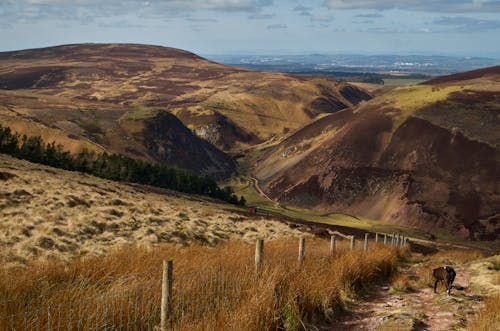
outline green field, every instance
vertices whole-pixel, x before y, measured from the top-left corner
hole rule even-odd
[[[415,85],[420,83],[426,81],[426,79],[406,78],[385,78],[387,79],[383,79],[384,83],[384,85],[391,86],[406,86]]]
[[[327,214],[306,209],[290,206],[282,206],[260,195],[250,177],[241,176],[223,184],[230,185],[235,191],[236,195],[245,197],[248,205],[255,205],[262,211],[268,211],[271,213],[277,213],[292,218],[323,224],[349,227],[370,232],[389,233],[397,233],[404,236],[417,239],[418,242],[430,244],[431,240],[431,234],[422,230],[410,228],[358,216],[332,212]],[[441,244],[453,244],[492,250],[498,250],[498,242],[472,241],[464,241],[453,236],[447,230],[443,230],[432,234],[436,237],[431,241]]]
[[[281,206],[274,202],[260,195],[255,188],[252,180],[248,177],[241,176],[224,184],[232,186],[238,196],[244,196],[248,204],[258,206],[260,210],[268,211],[274,213],[278,213],[288,217],[324,224],[343,226],[374,232],[398,233],[423,239],[428,239],[429,235],[422,231],[403,227],[391,224],[382,223],[378,221],[346,214],[332,212],[327,214],[290,206]]]

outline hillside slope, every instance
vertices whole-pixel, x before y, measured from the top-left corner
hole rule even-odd
[[[500,125],[500,79],[499,66],[485,70],[437,79],[418,86],[397,88],[362,105],[321,118],[293,134],[262,157],[255,172],[267,194],[281,203],[328,211],[346,212],[418,228],[434,233],[440,229],[454,230],[450,234],[473,239],[498,239],[500,232]]]
[[[240,239],[252,241],[258,238],[273,238],[304,235],[297,229],[292,229],[283,223],[269,219],[264,220],[254,217],[244,217],[236,207],[207,198],[172,191],[110,181],[77,172],[66,171],[21,160],[0,153],[0,262],[5,266],[14,266],[38,259],[59,259],[70,260],[76,256],[89,255],[99,255],[125,245],[151,246],[160,243],[172,243],[185,244],[194,243],[213,244],[230,239]]]
[[[0,121],[22,133],[41,134],[45,140],[54,140],[75,151],[82,148],[103,149],[136,157],[165,162],[198,170],[201,158],[208,163],[215,158],[207,167],[227,177],[235,168],[229,160],[206,146],[201,146],[202,152],[189,151],[199,157],[188,164],[175,164],[176,157],[167,161],[159,150],[166,149],[164,145],[186,152],[179,142],[170,140],[171,135],[153,134],[163,148],[150,149],[151,127],[166,131],[165,117],[157,115],[166,111],[176,116],[195,134],[221,149],[236,151],[241,147],[249,146],[300,127],[319,114],[334,112],[370,98],[365,92],[348,84],[329,79],[252,71],[213,63],[186,51],[164,47],[129,44],[82,44],[0,53]],[[187,139],[197,144],[186,131],[179,140]]]

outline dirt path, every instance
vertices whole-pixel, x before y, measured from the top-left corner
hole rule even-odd
[[[438,286],[438,293],[434,294],[432,288],[426,283],[411,289],[407,288],[398,291],[390,287],[388,282],[377,286],[371,291],[363,295],[350,305],[341,319],[326,327],[321,331],[359,330],[430,330],[435,331],[464,330],[467,322],[473,314],[480,309],[482,298],[479,294],[484,293],[481,289],[471,285],[472,267],[466,265],[462,267],[454,266],[457,274],[451,296],[446,295],[444,288]],[[419,284],[419,274],[414,265],[405,267],[402,273],[409,275],[409,284]],[[424,269],[431,270],[429,266]]]
[[[250,177],[250,178],[253,183],[255,188],[260,196],[270,201],[275,204],[277,203],[267,195],[261,188],[259,184],[258,179],[254,177]]]

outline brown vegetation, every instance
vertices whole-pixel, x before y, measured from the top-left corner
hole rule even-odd
[[[0,273],[0,297],[4,302],[0,306],[6,315],[15,315],[12,319],[1,320],[2,328],[9,324],[22,325],[25,311],[37,309],[43,310],[48,305],[52,306],[52,325],[76,325],[80,319],[83,329],[106,325],[111,328],[118,327],[119,322],[134,321],[133,327],[143,328],[159,324],[159,296],[162,259],[174,260],[174,275],[173,322],[183,330],[300,330],[307,329],[307,325],[316,325],[330,321],[342,311],[346,298],[354,296],[357,290],[391,274],[396,267],[399,252],[396,248],[377,246],[368,253],[347,250],[347,245],[339,245],[334,257],[328,258],[328,240],[307,240],[306,262],[299,268],[296,261],[297,249],[296,240],[283,239],[265,242],[265,264],[259,278],[254,275],[252,265],[254,245],[238,241],[232,241],[212,247],[197,245],[183,247],[167,244],[150,249],[129,247],[113,252],[102,257],[90,257],[77,259],[68,264],[52,261],[31,264],[21,269],[3,269]],[[40,314],[36,322],[30,319],[28,323],[37,323],[43,330],[48,324],[47,314]],[[130,304],[138,291],[144,303]],[[215,278],[204,277],[214,270],[218,270]],[[146,317],[153,325],[143,322],[141,317]],[[78,304],[91,299],[92,305]],[[107,303],[109,307],[104,318],[104,307]],[[227,284],[237,287],[236,291],[230,289]],[[73,306],[73,318],[68,317]]]
[[[371,289],[367,294],[363,295],[363,300],[354,303],[349,310],[328,330],[484,330],[497,330],[499,321],[495,314],[495,309],[498,309],[498,294],[500,290],[500,277],[495,267],[500,261],[500,255],[485,257],[477,250],[444,250],[435,254],[424,255],[413,253],[400,263],[389,284]],[[433,287],[432,269],[446,264],[453,266],[457,273],[451,294],[447,296],[444,290],[434,294]]]
[[[484,308],[480,311],[478,315],[473,318],[471,322],[468,326],[468,330],[473,331],[481,331],[500,330],[500,294],[498,293],[490,297],[486,300]]]
[[[497,241],[500,229],[497,181],[500,161],[499,119],[497,115],[500,110],[498,67],[482,70],[480,75],[471,80],[451,79],[440,85],[429,84],[396,88],[355,107],[323,117],[296,131],[274,147],[269,148],[256,166],[255,174],[266,194],[280,204],[322,211],[346,213],[425,230],[435,235],[444,229],[463,239]]]
[[[209,199],[166,190],[157,189],[158,193],[153,193],[149,188],[114,182],[75,172],[65,171],[20,160],[0,154],[0,260],[6,267],[24,264],[36,259],[62,259],[69,260],[76,256],[102,254],[123,245],[135,245],[150,246],[166,242],[184,245],[194,242],[202,242],[210,245],[226,240],[240,238],[251,241],[258,237],[267,238],[277,238],[283,236],[299,236],[301,232],[277,221],[241,215],[241,209]]]
[[[131,156],[178,165],[175,157],[165,159],[170,155],[187,153],[179,143],[185,140],[197,142],[187,133],[172,140],[154,133],[155,141],[151,141],[149,127],[172,124],[156,114],[166,111],[180,118],[186,127],[221,148],[237,150],[300,127],[319,114],[337,111],[369,98],[368,94],[357,88],[328,78],[298,77],[279,73],[259,72],[217,64],[185,51],[164,47],[127,44],[82,44],[21,51],[0,53],[0,122],[22,133],[41,135],[47,141],[55,140],[74,152],[84,147],[121,153]],[[211,155],[202,160],[219,171],[226,170],[218,153],[208,149]],[[197,160],[188,165],[196,171]],[[191,147],[188,154],[198,156]],[[199,146],[198,150],[207,150],[206,146]]]

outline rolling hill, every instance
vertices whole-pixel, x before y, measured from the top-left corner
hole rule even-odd
[[[0,53],[0,121],[21,133],[39,134],[47,141],[55,140],[74,152],[84,148],[122,153],[129,156],[163,162],[220,177],[227,177],[236,170],[233,161],[225,154],[215,149],[212,145],[227,151],[235,151],[284,134],[304,125],[319,114],[335,112],[371,98],[368,94],[349,84],[324,78],[286,75],[279,73],[268,73],[230,67],[211,62],[189,52],[172,48],[131,44],[80,44]],[[210,143],[203,143],[200,138]]]
[[[263,189],[270,197],[284,205],[291,205],[325,211],[346,212],[370,218],[413,227],[433,233],[439,232],[471,239],[498,239],[500,232],[500,93],[500,66],[472,72],[437,78],[416,86],[396,88],[361,105],[320,118],[294,133],[261,157],[255,171]]]
[[[294,229],[275,219],[241,215],[241,209],[214,199],[145,186],[115,182],[76,172],[62,170],[29,162],[0,154],[0,217],[2,229],[0,233],[0,261],[4,267],[17,266],[39,259],[70,260],[78,256],[89,255],[101,255],[122,246],[151,246],[161,243],[174,243],[182,245],[197,243],[213,245],[231,239],[241,239],[252,242],[257,238],[277,238],[304,235],[299,229]]]

